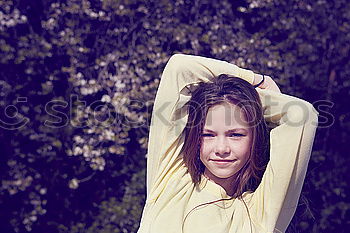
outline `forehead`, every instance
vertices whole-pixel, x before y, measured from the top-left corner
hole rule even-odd
[[[223,127],[228,129],[235,128],[248,128],[249,126],[246,120],[245,114],[243,110],[238,106],[230,103],[221,103],[223,104],[216,105],[210,108],[209,109],[206,116],[205,124],[205,128],[209,129],[214,128],[223,128]]]

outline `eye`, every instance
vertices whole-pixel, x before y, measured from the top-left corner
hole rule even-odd
[[[204,133],[200,136],[205,137],[214,137],[215,135],[211,133]]]
[[[227,136],[232,137],[243,137],[247,135],[240,133],[239,133],[231,133]]]

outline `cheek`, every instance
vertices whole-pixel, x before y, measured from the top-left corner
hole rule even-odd
[[[208,155],[211,151],[212,146],[210,142],[203,140],[201,144],[200,151],[200,155],[201,159],[203,157],[209,156]]]
[[[235,151],[238,156],[242,158],[247,158],[249,157],[252,145],[251,140],[249,139],[245,140],[243,140],[234,144],[233,145],[233,151]]]
[[[206,150],[206,144],[202,142],[200,148],[200,156],[202,157]]]

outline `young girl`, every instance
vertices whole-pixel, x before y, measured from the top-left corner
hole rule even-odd
[[[281,93],[271,77],[259,75],[226,62],[202,57],[176,54],[172,56],[164,69],[154,105],[149,140],[147,163],[147,198],[138,233],[268,233],[285,231],[295,212],[308,164],[317,123],[317,112],[308,102]],[[275,126],[268,136],[265,120]]]

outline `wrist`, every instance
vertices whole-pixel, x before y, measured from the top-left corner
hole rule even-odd
[[[254,79],[252,85],[256,87],[260,86],[263,82],[264,80],[264,75],[258,74],[254,74]]]

